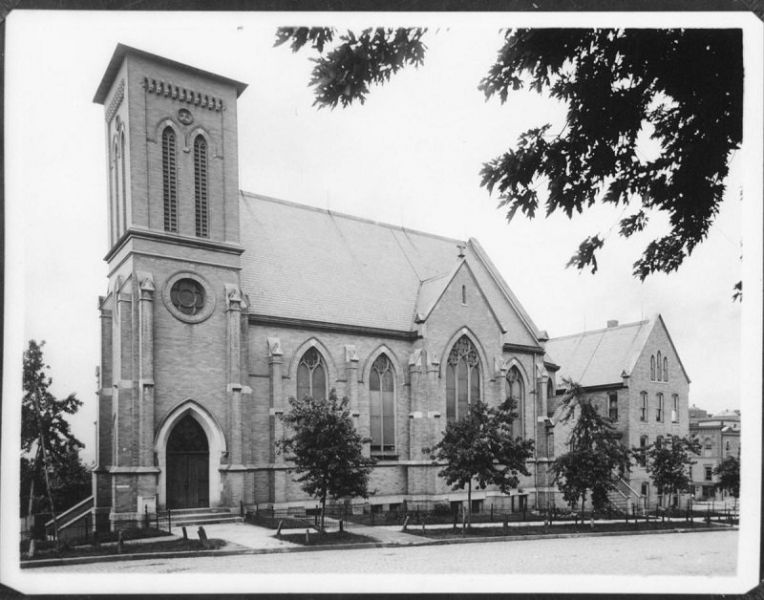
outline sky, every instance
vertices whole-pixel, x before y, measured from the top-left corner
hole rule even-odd
[[[384,86],[373,89],[365,105],[333,110],[312,107],[309,52],[294,54],[286,47],[273,48],[276,25],[327,24],[327,16],[266,14],[198,13],[111,13],[15,11],[8,20],[6,65],[7,297],[6,384],[8,390],[21,389],[20,354],[27,339],[44,340],[55,395],[74,393],[85,403],[72,421],[75,434],[87,445],[83,457],[92,461],[96,418],[96,366],[99,361],[98,297],[107,291],[106,167],[103,107],[91,101],[117,43],[123,43],[250,84],[238,101],[240,189],[460,239],[477,237],[538,327],[553,337],[603,327],[610,318],[626,323],[661,313],[691,380],[690,402],[712,412],[746,407],[741,400],[741,378],[747,377],[744,355],[746,325],[760,304],[761,272],[749,265],[760,253],[761,237],[760,190],[760,131],[746,129],[746,144],[732,156],[726,196],[707,238],[676,273],[651,275],[644,283],[632,278],[631,267],[649,241],[666,230],[666,219],[656,214],[647,230],[626,241],[616,234],[623,208],[597,207],[571,219],[561,215],[530,220],[518,215],[510,225],[480,182],[480,165],[508,149],[524,130],[550,122],[558,129],[564,119],[564,105],[530,91],[513,92],[504,106],[497,100],[486,101],[476,86],[489,69],[502,42],[500,28],[519,25],[530,17],[356,15],[342,22],[354,26],[431,24],[424,67],[405,69]],[[581,240],[598,232],[607,237],[596,275],[564,267]],[[733,286],[746,270],[746,302],[731,302]],[[667,25],[673,17],[665,14],[647,24]],[[746,238],[744,262],[741,258],[744,230],[757,233]],[[557,26],[570,24],[570,16],[556,21]]]

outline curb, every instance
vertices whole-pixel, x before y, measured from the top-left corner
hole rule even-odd
[[[486,543],[547,539],[560,539],[590,537],[603,537],[676,533],[695,533],[728,530],[738,531],[738,526],[682,528],[659,530],[643,530],[612,532],[591,532],[548,534],[537,534],[462,538],[458,537],[441,539],[432,539],[424,538],[425,541],[399,542],[382,542],[317,546],[289,546],[274,548],[250,548],[239,550],[212,550],[109,555],[67,558],[45,559],[21,562],[20,568],[24,569],[108,562],[160,559],[242,555],[281,554],[287,553],[380,548],[400,548],[457,544]]]

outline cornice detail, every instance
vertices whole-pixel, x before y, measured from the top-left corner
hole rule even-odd
[[[125,79],[121,80],[116,89],[114,96],[107,109],[105,113],[105,119],[107,123],[110,123],[121,103],[124,97],[124,92],[125,84],[124,80]]]
[[[223,100],[210,95],[178,86],[169,82],[147,77],[144,77],[143,84],[144,89],[149,93],[170,98],[177,101],[219,112],[223,109]]]

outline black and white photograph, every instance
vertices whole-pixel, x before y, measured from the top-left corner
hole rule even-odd
[[[763,26],[755,12],[457,12],[211,12],[14,10],[5,21],[5,293],[2,427],[1,584],[24,593],[636,593],[744,594],[761,581]]]

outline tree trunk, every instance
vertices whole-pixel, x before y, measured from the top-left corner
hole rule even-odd
[[[471,479],[468,483],[468,492],[467,513],[467,528],[471,530]]]
[[[323,533],[325,530],[325,516],[326,496],[326,492],[324,492],[321,498],[321,532]]]
[[[27,527],[30,532],[34,524],[34,505],[35,483],[40,463],[41,451],[41,447],[38,441],[38,446],[36,451],[35,458],[32,464],[32,474],[31,478],[29,496],[27,518]]]

